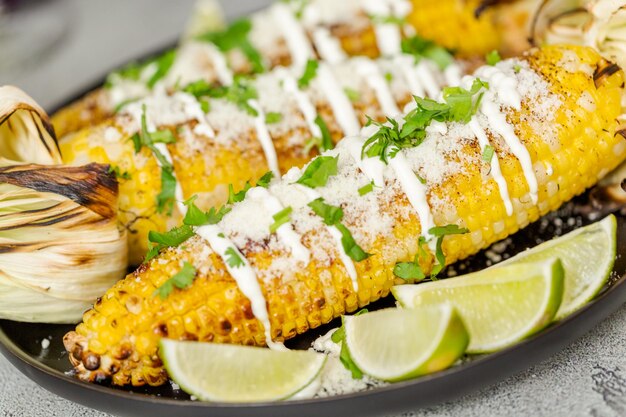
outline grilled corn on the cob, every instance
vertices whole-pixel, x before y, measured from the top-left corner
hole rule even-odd
[[[413,56],[404,55],[391,59],[372,60],[360,57],[332,66],[323,63],[314,71],[310,71],[306,87],[300,73],[280,69],[261,75],[240,90],[232,90],[235,97],[214,99],[197,98],[185,92],[154,94],[145,99],[124,107],[115,117],[93,128],[88,128],[61,139],[60,144],[65,163],[80,165],[92,162],[111,164],[120,172],[120,219],[129,231],[130,262],[136,266],[147,252],[149,230],[164,231],[178,224],[183,207],[175,209],[172,217],[166,210],[158,211],[157,198],[163,187],[159,165],[155,156],[146,146],[137,153],[131,137],[141,129],[142,106],[146,105],[146,120],[150,130],[166,129],[174,135],[175,142],[166,145],[172,160],[177,183],[180,187],[177,196],[179,202],[194,195],[199,195],[198,205],[205,209],[225,203],[229,195],[229,184],[236,190],[241,190],[248,181],[255,182],[270,169],[278,175],[295,166],[302,166],[317,153],[318,146],[310,146],[324,136],[322,129],[328,128],[330,146],[346,135],[355,135],[368,120],[366,114],[379,121],[397,114],[411,98],[411,94],[439,94],[443,85],[459,83],[461,68],[452,63],[442,72],[434,62],[424,59],[415,65]],[[206,103],[210,108],[201,109],[201,103]],[[259,96],[251,101],[249,94]],[[255,117],[253,110],[263,112]],[[256,110],[249,106],[256,101]]]
[[[387,295],[397,278],[392,272],[398,262],[415,260],[426,275],[436,266],[431,256],[415,256],[423,250],[432,251],[433,236],[468,228],[468,233],[446,236],[441,247],[447,265],[517,231],[592,185],[626,157],[626,143],[616,118],[622,113],[624,74],[589,48],[552,46],[531,51],[523,57],[479,69],[475,75],[490,86],[467,78],[462,84],[482,98],[478,112],[468,120],[431,124],[421,145],[414,142],[396,153],[379,152],[389,160],[387,166],[375,158],[361,159],[362,148],[370,157],[383,148],[391,126],[365,132],[370,139],[365,145],[359,138],[346,139],[321,159],[314,160],[305,170],[293,169],[280,181],[274,181],[267,190],[256,188],[217,225],[198,228],[196,235],[178,247],[169,248],[109,290],[84,317],[84,321],[64,339],[79,378],[90,381],[112,380],[113,384],[160,385],[168,379],[156,352],[160,337],[254,345],[273,344],[300,334]],[[334,158],[338,157],[337,174],[327,168],[327,183],[310,174]],[[276,233],[270,233],[279,206],[292,208],[287,220]],[[184,272],[188,281],[178,289],[172,287],[171,279]],[[171,294],[162,298],[154,292],[170,285]]]
[[[77,102],[59,111],[52,119],[59,138],[89,125],[97,124],[111,115],[116,107],[127,100],[145,96],[154,88],[171,88],[177,83],[191,82],[201,78],[211,83],[230,84],[231,73],[242,74],[282,66],[302,67],[308,57],[316,56],[333,63],[348,56],[362,55],[371,57],[395,55],[401,51],[400,39],[414,33],[452,50],[460,57],[481,57],[490,51],[501,47],[501,35],[513,33],[513,26],[526,27],[526,6],[522,12],[506,4],[486,11],[478,18],[473,14],[480,2],[475,0],[466,1],[446,0],[435,2],[428,0],[367,1],[355,0],[316,0],[290,3],[280,2],[252,16],[249,25],[240,21],[218,36],[207,36],[204,42],[196,40],[185,43],[175,53],[169,52],[144,68],[134,67],[127,71],[112,75],[108,88],[96,90]],[[499,16],[507,16],[507,27],[500,27]],[[521,51],[519,46],[508,45],[503,49]],[[524,29],[521,39],[527,38]]]

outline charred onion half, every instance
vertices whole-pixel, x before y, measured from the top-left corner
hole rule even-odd
[[[125,231],[119,227],[117,220],[117,181],[108,166],[96,164],[79,167],[52,165],[60,162],[60,155],[52,128],[44,111],[29,97],[15,87],[0,87],[0,318],[26,322],[72,323],[80,320],[84,311],[115,282],[124,275],[127,267]]]

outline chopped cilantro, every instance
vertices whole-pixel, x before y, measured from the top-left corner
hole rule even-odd
[[[211,108],[210,103],[208,100],[204,99],[201,99],[197,101],[199,101],[201,109],[205,114],[209,113]]]
[[[487,54],[485,58],[486,60],[487,65],[491,65],[491,66],[495,65],[502,60],[501,56],[497,50],[493,50]]]
[[[389,83],[391,83],[393,80],[393,74],[390,72],[386,72],[384,76],[386,81]]]
[[[437,239],[436,244],[436,249],[435,256],[437,263],[433,268],[431,272],[431,279],[435,280],[437,276],[445,266],[445,255],[443,252],[442,247],[443,239],[447,236],[452,235],[465,234],[469,232],[469,230],[465,228],[461,228],[454,224],[444,226],[434,227],[429,230],[429,233]]]
[[[360,196],[363,196],[373,191],[375,186],[373,181],[358,189],[358,192]]]
[[[319,156],[309,163],[301,177],[295,182],[309,187],[314,188],[326,185],[330,176],[336,175],[337,170],[338,157],[324,156]]]
[[[206,109],[208,113],[210,106],[207,100],[200,100],[205,97],[225,99],[233,103],[253,116],[258,116],[258,111],[249,105],[249,100],[258,98],[258,94],[255,88],[247,81],[245,77],[237,76],[232,84],[228,86],[218,86],[212,85],[203,80],[200,80],[189,84],[183,88],[183,91],[193,95],[198,99],[201,105],[206,101]]]
[[[358,367],[353,361],[347,348],[347,345],[345,341],[345,326],[343,316],[342,319],[342,326],[335,331],[331,336],[331,340],[335,343],[341,343],[340,361],[348,371],[350,371],[353,379],[361,379],[363,375],[362,371]],[[368,309],[362,309],[353,316],[357,316],[368,312]]]
[[[332,226],[338,224],[343,218],[343,211],[341,208],[326,204],[321,197],[312,201],[308,205],[314,212],[316,214],[321,217],[326,225]]]
[[[483,94],[482,89],[488,88],[488,84],[476,78],[470,90],[466,90],[459,87],[448,87],[443,90],[443,103],[430,99],[415,97],[417,107],[405,116],[401,128],[399,122],[389,117],[384,125],[369,119],[368,126],[373,124],[379,127],[378,131],[365,142],[362,152],[362,157],[378,157],[385,163],[401,149],[419,146],[426,136],[426,129],[433,121],[444,122],[456,122],[467,123],[476,112]]]
[[[225,30],[218,32],[211,32],[201,35],[198,39],[202,41],[212,42],[219,49],[223,52],[227,52],[236,49],[240,50],[247,58],[252,68],[252,71],[256,73],[264,72],[265,68],[260,53],[249,40],[249,35],[253,25],[249,19],[240,19],[230,24]]]
[[[239,268],[245,265],[245,264],[238,252],[232,247],[229,247],[225,252],[225,256],[227,257],[226,261],[228,265],[232,268]]]
[[[283,225],[290,221],[290,215],[293,210],[290,206],[273,215],[274,223],[270,227],[270,233],[274,233]]]
[[[482,155],[482,159],[483,161],[488,163],[491,162],[492,159],[494,155],[494,148],[490,145],[486,145],[483,151]]]
[[[183,220],[184,225],[196,226],[209,225],[218,223],[223,217],[226,214],[231,210],[225,206],[222,206],[219,210],[214,207],[207,212],[205,212],[198,208],[194,203],[197,198],[196,194],[183,203],[189,208]]]
[[[351,88],[346,87],[345,89],[344,87],[344,91],[349,100],[354,103],[360,100],[360,94],[358,91]]]
[[[247,192],[252,187],[249,181],[248,180],[245,184],[243,189],[238,192],[234,192],[234,186],[231,184],[229,184],[229,194],[227,202],[228,204],[232,204],[240,202],[244,200]]]
[[[108,171],[109,174],[114,174],[117,179],[128,180],[132,177],[130,175],[127,171],[121,172],[119,166],[110,165]]]
[[[191,286],[196,277],[197,272],[194,266],[185,261],[180,271],[158,288],[154,292],[153,296],[158,296],[164,300],[173,292],[174,288],[177,288],[182,290]]]
[[[342,236],[341,240],[344,250],[349,257],[355,261],[359,262],[364,260],[370,257],[371,255],[363,250],[356,242],[348,228],[342,223],[338,223],[334,226],[341,232]]]
[[[318,115],[315,120],[315,124],[319,127],[322,133],[320,152],[332,149],[334,147],[330,131],[327,125],[321,116]]]
[[[172,50],[165,53],[153,61],[156,65],[156,70],[147,83],[148,88],[152,89],[159,80],[166,76],[173,64],[175,60],[176,56],[176,50]]]
[[[519,73],[521,71],[522,67],[521,65],[517,64],[513,67],[515,73]]]
[[[279,123],[282,119],[282,114],[277,112],[270,112],[266,114],[265,122],[268,124],[272,124]]]
[[[132,98],[124,100],[116,105],[115,106],[113,110],[113,113],[116,114],[120,112],[124,107],[131,103],[135,102],[139,100],[138,98]]]
[[[308,59],[303,75],[298,79],[298,87],[301,89],[308,87],[311,81],[316,77],[319,64],[318,60]]]
[[[177,181],[171,165],[170,166],[161,166],[161,189],[157,197],[157,212],[171,214],[176,198],[176,187]]]
[[[272,171],[268,171],[257,181],[256,186],[259,187],[267,188],[271,182],[274,176],[274,174]]]
[[[416,173],[417,174],[415,174],[419,182],[424,185],[426,184],[426,179],[425,179]]]
[[[149,132],[147,128],[146,115],[146,107],[144,103],[142,108],[141,125],[141,131],[131,137],[134,147],[135,152],[139,152],[144,146],[147,147],[158,161],[161,168],[161,188],[160,192],[157,196],[157,212],[171,214],[175,200],[176,180],[172,164],[155,145],[158,143],[171,143],[175,142],[175,138],[170,130],[162,130],[154,132]]]
[[[148,63],[142,63],[132,62],[124,67],[118,70],[112,72],[108,75],[104,85],[105,88],[109,88],[113,87],[116,83],[117,79],[124,79],[133,81],[137,81],[141,78],[141,74],[147,64]]]
[[[380,24],[394,24],[400,26],[404,26],[407,22],[405,17],[400,17],[392,15],[380,16],[382,15],[369,15],[370,19],[375,23]]]
[[[403,53],[413,55],[417,61],[418,61],[424,58],[429,59],[436,63],[442,70],[454,62],[453,55],[446,49],[429,40],[427,40],[418,36],[414,36],[402,40],[401,47]]]
[[[149,236],[150,248],[148,254],[146,255],[145,262],[146,262],[153,258],[164,248],[177,246],[184,242],[193,236],[194,232],[191,226],[187,225],[185,225],[174,228],[167,232],[163,233],[152,231],[149,232]]]
[[[414,262],[402,262],[396,263],[393,271],[394,275],[402,279],[407,280],[411,280],[420,281],[424,279],[425,275],[420,265],[416,256]]]
[[[316,214],[321,217],[325,224],[336,227],[341,233],[342,237],[341,241],[345,252],[352,259],[358,262],[368,258],[370,254],[366,253],[355,241],[347,227],[341,223],[344,214],[342,208],[330,205],[324,202],[323,198],[319,198],[309,203],[308,205],[314,212]]]

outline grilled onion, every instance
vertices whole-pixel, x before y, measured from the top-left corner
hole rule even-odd
[[[70,323],[79,321],[84,311],[117,280],[125,274],[127,263],[126,235],[117,222],[117,204],[118,188],[115,176],[106,165],[92,164],[81,167],[54,166],[61,160],[53,130],[44,111],[29,97],[15,87],[0,87],[0,318],[29,322]]]

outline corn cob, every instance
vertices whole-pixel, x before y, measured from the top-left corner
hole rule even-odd
[[[382,55],[394,54],[400,52],[400,36],[393,38],[393,30],[401,30],[406,37],[413,32],[452,50],[461,57],[483,57],[487,52],[501,47],[510,52],[521,51],[520,46],[511,45],[519,39],[513,39],[507,47],[500,44],[501,34],[512,34],[513,26],[509,20],[506,27],[500,27],[498,16],[517,17],[520,22],[512,22],[517,26],[526,27],[524,13],[512,11],[512,6],[502,6],[486,11],[478,19],[473,15],[479,1],[444,0],[437,2],[425,0],[399,1],[393,10],[384,11],[386,2],[381,1],[382,9],[378,13],[376,7],[368,12],[367,2],[354,0],[338,2],[333,6],[328,5],[328,0],[315,0],[307,3],[303,10],[295,10],[301,17],[296,23],[304,28],[306,45],[290,46],[286,33],[291,30],[287,25],[284,16],[275,10],[288,7],[283,3],[251,16],[252,27],[248,39],[261,56],[264,66],[269,69],[279,66],[302,66],[302,59],[291,52],[291,48],[301,51],[300,56],[310,47],[310,54],[332,61],[343,55],[377,57],[381,55],[381,36],[377,28],[383,27],[377,21],[398,19],[395,29],[392,23],[392,38],[384,42],[391,44]],[[53,122],[59,138],[84,127],[97,124],[110,117],[117,105],[126,100],[140,97],[150,93],[146,85],[156,69],[154,63],[145,68],[137,82],[113,77],[113,87],[99,89],[56,113],[53,117]],[[169,89],[178,82],[184,83],[203,78],[208,82],[225,83],[224,77],[220,77],[216,64],[216,54],[221,54],[215,47],[207,42],[190,41],[182,45],[177,52],[173,65],[165,77],[155,85]],[[226,59],[231,70],[236,74],[248,74],[253,69],[249,60],[237,49],[226,52],[222,59]],[[321,45],[335,45],[339,52],[335,54],[320,52],[326,49]],[[404,29],[398,25],[404,15],[408,26]],[[314,41],[320,36],[332,39],[326,42]],[[525,43],[526,33],[524,29],[520,37]],[[289,37],[296,38],[298,34],[296,29]],[[334,14],[329,14],[327,10],[334,10]]]
[[[343,209],[343,223],[359,246],[372,256],[354,263],[356,277],[351,275],[350,265],[326,224],[310,210],[311,189],[293,183],[308,172],[293,168],[281,181],[274,181],[266,192],[293,208],[287,227],[302,236],[301,242],[310,252],[310,263],[295,260],[297,247],[268,230],[273,218],[264,208],[263,190],[251,192],[224,217],[217,227],[230,242],[234,253],[240,253],[256,276],[263,297],[238,284],[241,278],[228,255],[200,230],[182,246],[169,248],[110,289],[84,317],[83,322],[64,339],[79,378],[88,381],[110,380],[117,385],[160,385],[168,379],[156,352],[160,338],[257,345],[271,344],[289,339],[387,295],[391,286],[402,281],[392,273],[398,262],[415,260],[426,275],[436,266],[431,256],[416,256],[420,249],[433,250],[420,244],[417,237],[433,235],[432,225],[451,225],[468,229],[469,233],[446,236],[441,247],[447,264],[466,257],[511,234],[590,187],[626,157],[626,145],[617,118],[621,113],[624,76],[621,70],[586,47],[550,46],[530,51],[522,58],[503,61],[495,67],[480,68],[476,74],[490,82],[477,113],[467,125],[459,122],[434,125],[421,144],[401,150],[384,167],[384,182],[366,193],[356,191],[377,176],[360,159],[361,140],[346,139],[324,157],[338,156],[338,173],[315,191],[329,204]],[[153,293],[179,272],[186,261],[195,267],[195,281],[185,290],[174,289],[164,300]],[[479,125],[494,151],[490,158],[484,158],[487,147],[474,132]],[[497,134],[502,126],[511,127],[522,148],[513,146],[510,136]],[[494,168],[497,159],[507,188],[498,183]],[[267,307],[268,319],[259,313],[259,298]],[[504,116],[499,123],[489,123],[488,114]],[[374,138],[385,128],[367,133]],[[510,99],[519,93],[520,104]],[[524,159],[522,150],[528,151],[529,161]],[[507,215],[507,199],[511,204],[511,212]],[[402,173],[402,163],[409,168]]]
[[[319,135],[307,120],[293,93],[280,85],[290,73],[283,69],[261,75],[251,84],[258,93],[259,105],[266,114],[279,113],[281,120],[266,125],[277,157],[278,167],[267,165],[271,157],[266,155],[253,117],[247,111],[224,99],[210,100],[210,112],[198,118],[197,113],[203,113],[195,97],[182,92],[155,94],[139,102],[130,104],[114,117],[96,127],[85,129],[61,139],[60,144],[65,163],[80,165],[92,162],[111,164],[120,171],[120,221],[128,229],[130,261],[133,265],[139,264],[147,251],[149,230],[164,231],[180,223],[181,210],[176,209],[172,216],[157,211],[157,197],[162,187],[160,169],[154,156],[145,147],[137,154],[130,139],[140,128],[141,107],[145,104],[148,121],[158,129],[169,129],[176,138],[175,143],[167,144],[183,199],[198,195],[198,205],[205,209],[226,203],[230,183],[234,190],[241,190],[249,180],[255,182],[270,169],[285,172],[295,166],[302,166],[317,153],[317,147],[310,146],[312,140]],[[339,84],[332,91],[344,100],[329,99],[327,77],[320,75],[322,68],[299,93],[308,99],[328,128],[332,141],[336,142],[346,134],[357,134],[360,126],[367,124],[367,116],[384,121],[386,116],[392,116],[411,99],[410,81],[401,67],[414,71],[419,68],[433,79],[423,85],[435,95],[444,84],[458,82],[460,68],[452,64],[446,70],[447,77],[430,61],[424,60],[415,66],[412,56],[372,61],[366,58],[355,58],[327,68]],[[378,73],[377,79],[388,85],[389,103],[384,106],[379,95],[371,85],[371,76],[362,74],[364,68]],[[215,132],[214,138],[206,134],[207,122]],[[354,122],[351,127],[339,122],[347,118]],[[352,103],[344,93],[344,89],[350,92]],[[190,114],[188,107],[195,106],[196,110]],[[399,66],[399,58],[406,64]],[[384,73],[391,81],[384,81]],[[205,130],[197,131],[200,124]],[[338,106],[344,110],[335,112]]]

